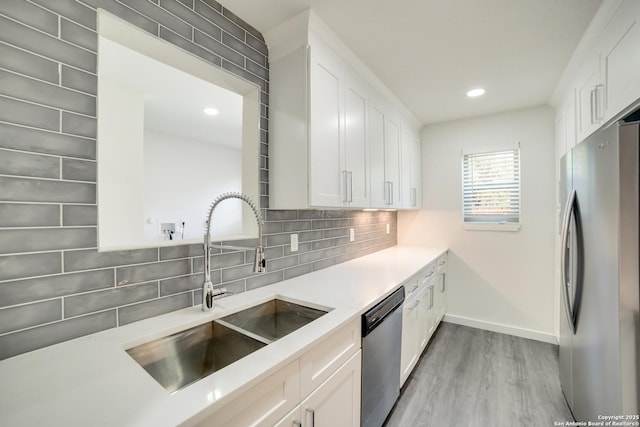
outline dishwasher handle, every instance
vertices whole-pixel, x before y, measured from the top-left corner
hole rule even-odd
[[[402,305],[405,297],[404,286],[402,286],[364,314],[362,316],[362,337],[366,336],[382,323],[387,317]]]

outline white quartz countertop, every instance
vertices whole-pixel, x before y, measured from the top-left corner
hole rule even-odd
[[[210,313],[203,312],[196,306],[72,340],[11,358],[0,362],[0,426],[161,426],[190,425],[193,417],[201,418],[213,412],[305,352],[315,343],[362,314],[421,268],[440,256],[447,249],[396,246],[376,253],[308,274],[216,301],[216,309]],[[172,394],[167,391],[124,351],[133,346],[192,327],[276,297],[332,308],[330,312],[300,329],[216,372]]]

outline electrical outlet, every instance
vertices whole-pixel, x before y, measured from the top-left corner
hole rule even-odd
[[[291,234],[290,240],[291,248],[291,252],[295,252],[298,251],[298,234]]]
[[[390,234],[390,224],[386,224],[386,234]]]
[[[355,230],[354,228],[350,228],[350,242],[353,242],[355,239]]]

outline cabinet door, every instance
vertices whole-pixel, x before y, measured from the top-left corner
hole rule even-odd
[[[435,295],[434,292],[433,281],[430,281],[421,291],[417,298],[421,301],[417,308],[418,316],[417,341],[418,341],[418,358],[426,346],[433,331],[434,318],[433,314],[434,308],[434,299]]]
[[[400,123],[396,118],[388,114],[385,118],[385,199],[386,201],[385,206],[391,208],[396,208],[401,207],[400,194],[400,163],[401,159],[400,154],[400,135],[401,130]]]
[[[438,312],[438,318],[437,322],[441,321],[446,312],[447,304],[447,285],[448,287],[447,278],[447,256],[445,253],[438,261],[438,275],[439,275],[436,292],[437,292],[437,299],[439,311]]]
[[[304,426],[313,427],[360,427],[361,373],[361,350],[353,356],[306,399],[301,403],[301,413]]]
[[[621,5],[603,32],[599,43],[602,61],[602,74],[605,91],[604,107],[605,107],[604,119],[607,120],[614,117],[640,98],[640,37],[640,2],[636,0],[626,0]]]
[[[271,426],[294,408],[299,400],[299,366],[296,360],[252,388],[215,412],[205,420],[196,425],[200,427],[235,426]]]
[[[421,149],[421,142],[419,136],[415,135],[412,135],[412,151],[411,174],[411,186],[412,192],[410,195],[411,208],[421,208],[422,175],[421,172],[422,168]]]
[[[386,194],[385,173],[385,115],[384,108],[376,101],[372,99],[369,112],[369,122],[370,182],[370,206],[373,208],[383,208],[387,207],[385,195]]]
[[[320,42],[313,42],[310,51],[310,92],[309,109],[310,113],[309,130],[310,135],[309,148],[309,202],[311,206],[343,207],[345,199],[343,175],[344,165],[340,164],[343,157],[341,140],[343,114],[342,113],[342,87],[344,83],[340,64]]]
[[[401,356],[401,386],[403,385],[417,362],[418,358],[418,308],[420,304],[420,299],[414,298],[405,301],[403,308],[403,324],[402,333]]]
[[[602,113],[600,109],[601,104],[597,102],[601,92],[599,62],[599,56],[594,53],[588,57],[579,72],[576,82],[576,101],[578,110],[577,119],[577,141],[582,141],[597,129],[602,122],[601,117]]]
[[[401,163],[402,167],[401,180],[401,193],[402,207],[413,209],[418,208],[420,204],[419,196],[421,185],[420,181],[421,177],[421,172],[420,145],[418,137],[408,129],[403,129],[401,147]]]
[[[368,89],[356,76],[352,76],[346,80],[345,91],[345,115],[344,120],[345,126],[344,149],[345,154],[343,176],[345,183],[346,202],[349,207],[358,207],[365,208],[370,206],[368,187],[369,180],[368,161]]]

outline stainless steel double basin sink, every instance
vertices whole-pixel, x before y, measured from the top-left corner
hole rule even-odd
[[[309,323],[329,312],[280,299],[273,299],[266,302],[209,322],[128,349],[127,353],[157,381],[170,392],[174,392],[219,370]]]

